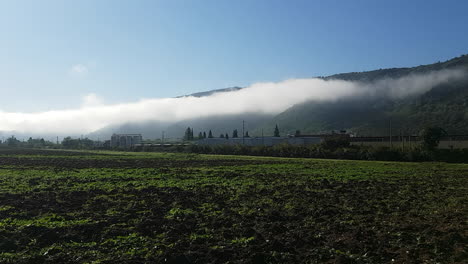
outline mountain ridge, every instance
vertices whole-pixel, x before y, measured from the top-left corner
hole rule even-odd
[[[325,133],[334,130],[348,130],[356,134],[365,135],[389,135],[391,125],[395,131],[408,134],[415,134],[427,126],[440,126],[452,133],[468,133],[468,81],[465,77],[463,80],[452,82],[448,84],[438,85],[422,95],[395,100],[383,99],[368,101],[361,99],[342,100],[325,104],[318,103],[312,104],[307,103],[293,106],[257,128],[254,132],[279,124],[281,133],[294,133],[296,129],[307,133]],[[413,67],[382,69],[371,71],[336,74],[322,78],[326,80],[338,80],[368,82],[389,78],[398,78],[414,74],[426,73],[443,70],[458,69],[468,69],[468,55],[463,55],[446,61]]]
[[[365,98],[341,100],[335,102],[317,103],[308,102],[295,105],[276,115],[268,115],[248,113],[223,117],[211,117],[180,121],[170,125],[155,124],[140,130],[144,135],[151,138],[157,137],[164,131],[171,131],[170,136],[181,138],[187,126],[197,128],[195,132],[212,130],[215,137],[220,133],[231,133],[233,129],[242,127],[242,120],[248,119],[253,114],[256,118],[250,118],[247,129],[252,136],[261,135],[262,131],[266,135],[273,134],[274,126],[278,124],[281,134],[294,134],[297,129],[304,133],[325,133],[335,130],[347,130],[360,135],[388,135],[390,124],[395,131],[408,134],[416,134],[426,126],[442,126],[451,133],[468,133],[468,80],[464,80],[436,86],[428,92],[418,96],[396,100],[384,99],[365,99]],[[459,68],[468,69],[468,55],[462,55],[446,61],[412,67],[379,69],[370,71],[341,73],[319,78],[326,80],[333,80],[356,81],[367,83],[383,79],[393,79],[411,75],[429,73],[434,71],[447,70]],[[227,93],[244,89],[240,87],[225,88],[195,93],[179,97],[185,97],[189,96],[200,97],[209,96],[215,93]],[[139,129],[127,129],[139,125],[133,124],[127,124],[117,127],[104,129],[113,132],[137,131]]]

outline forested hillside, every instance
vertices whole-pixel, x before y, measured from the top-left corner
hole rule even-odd
[[[282,133],[294,133],[297,129],[304,133],[318,133],[344,129],[350,130],[360,135],[388,135],[391,125],[393,133],[418,133],[424,126],[438,126],[442,127],[452,134],[468,133],[468,78],[436,86],[428,92],[418,96],[395,100],[383,98],[366,98],[341,100],[336,102],[320,103],[307,103],[296,105],[292,107],[263,124],[254,131],[257,132],[261,129],[269,129],[278,124]],[[468,69],[468,56],[465,55],[442,63],[438,63],[410,68],[402,68],[384,69],[367,72],[359,72],[339,74],[323,78],[327,80],[340,80],[368,82],[389,78],[398,78],[414,74],[422,74],[445,69]]]
[[[293,134],[299,129],[303,134],[320,133],[325,133],[335,130],[348,130],[360,135],[388,135],[391,125],[393,133],[416,134],[423,128],[427,126],[441,126],[451,134],[463,134],[468,133],[468,75],[467,77],[437,85],[429,91],[419,95],[396,99],[385,97],[356,97],[329,102],[311,102],[295,105],[283,112],[276,115],[270,115],[262,113],[247,113],[225,116],[213,112],[213,116],[180,121],[171,123],[152,122],[140,123],[130,123],[116,127],[108,127],[93,134],[101,137],[108,137],[112,133],[141,133],[147,138],[158,138],[164,130],[167,137],[182,137],[185,130],[188,126],[194,128],[195,132],[212,130],[215,137],[221,133],[231,133],[233,129],[241,129],[243,119],[251,136],[261,135],[263,130],[264,135],[272,135],[275,125],[278,124],[281,134]],[[420,74],[427,74],[442,70],[461,69],[468,73],[468,56],[464,55],[447,61],[409,68],[399,68],[383,69],[365,72],[357,72],[338,74],[320,78],[327,80],[341,80],[358,82],[364,84],[371,84],[380,80],[393,79]],[[209,96],[215,93],[227,93],[249,88],[233,87],[192,94],[188,96],[200,97]]]

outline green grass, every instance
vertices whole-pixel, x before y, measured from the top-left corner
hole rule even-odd
[[[86,152],[82,155],[69,155],[65,152],[57,151],[46,155],[30,152],[0,155],[0,263],[160,263],[167,259],[183,256],[194,263],[244,263],[256,260],[260,263],[309,263],[343,261],[366,263],[405,262],[441,262],[462,263],[467,259],[466,242],[468,191],[468,164],[382,162],[184,154],[105,152]]]

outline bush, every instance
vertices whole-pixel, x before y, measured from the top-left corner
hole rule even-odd
[[[454,150],[428,150],[424,148],[416,149],[403,149],[387,147],[353,146],[343,147],[339,147],[334,143],[330,145],[323,144],[303,146],[305,145],[294,145],[284,144],[273,146],[256,146],[234,145],[217,145],[213,146],[203,145],[178,146],[167,148],[154,148],[150,151],[179,152],[184,152],[206,154],[233,155],[267,156],[282,157],[309,158],[343,159],[358,160],[406,161],[413,161],[417,162],[426,161],[438,161],[449,162],[468,163],[468,149]],[[148,151],[147,147],[136,151]]]
[[[334,150],[338,148],[346,148],[350,146],[349,136],[338,135],[334,135],[334,136],[325,137],[322,143],[321,144],[324,148]]]
[[[441,138],[446,135],[447,135],[447,132],[443,129],[439,127],[428,127],[421,131],[421,135],[423,142],[423,147],[428,150],[435,150],[439,143]]]

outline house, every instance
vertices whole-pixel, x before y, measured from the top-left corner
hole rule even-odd
[[[142,135],[140,134],[113,134],[111,137],[110,143],[110,147],[115,148],[130,148],[134,146],[136,144],[140,144],[142,141]]]

